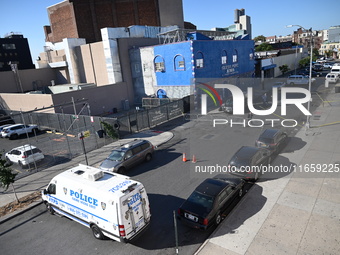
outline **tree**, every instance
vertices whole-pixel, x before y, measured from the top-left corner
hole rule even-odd
[[[255,51],[257,52],[264,51],[269,51],[273,50],[273,49],[272,45],[271,45],[267,43],[263,43],[255,47]]]
[[[255,42],[266,42],[266,37],[262,35],[258,36],[253,39]]]
[[[284,64],[285,65],[279,66],[279,68],[282,73],[283,76],[287,71],[288,73],[289,69],[288,65]]]
[[[117,128],[116,130],[113,126],[106,122],[102,121],[101,122],[101,123],[103,126],[105,133],[110,137],[114,139],[118,139],[119,137],[119,133],[118,135]]]
[[[0,186],[3,186],[6,192],[10,184],[12,186],[17,202],[20,203],[19,199],[18,199],[13,183],[15,182],[15,178],[17,174],[18,173],[13,173],[11,167],[10,169],[11,163],[7,162],[8,161],[2,158],[2,154],[0,152]]]

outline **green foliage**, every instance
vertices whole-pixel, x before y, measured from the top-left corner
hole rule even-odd
[[[105,133],[110,137],[114,139],[118,139],[119,137],[119,135],[117,131],[113,126],[106,122],[102,121],[101,122],[101,123],[103,126]]]
[[[325,54],[327,57],[332,57],[333,55],[333,51],[331,50],[327,50],[326,49]]]
[[[260,35],[258,36],[253,39],[255,42],[260,42],[258,41],[262,42],[266,42],[266,37],[262,35]]]
[[[257,52],[264,51],[269,51],[273,50],[273,49],[272,45],[271,45],[267,43],[263,43],[255,47],[255,51]]]
[[[288,65],[284,64],[285,65],[279,66],[279,68],[283,75],[287,72],[289,71],[289,69]]]
[[[7,162],[8,161],[2,158],[2,154],[0,152],[0,186],[3,186],[6,191],[11,183],[12,185],[15,181],[15,178],[17,174],[18,173],[12,173],[12,169],[10,168],[11,164]]]

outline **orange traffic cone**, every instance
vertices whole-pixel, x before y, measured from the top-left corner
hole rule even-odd
[[[186,154],[187,153],[183,153],[183,156],[182,161],[185,162],[187,161]]]
[[[198,162],[197,161],[195,154],[194,156],[193,154],[192,161],[190,162],[194,163]]]

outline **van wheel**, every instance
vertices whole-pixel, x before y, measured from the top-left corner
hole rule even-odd
[[[93,224],[91,227],[92,232],[95,238],[101,240],[105,239],[104,238],[104,236],[99,228],[98,226],[97,228],[97,226]]]
[[[149,153],[148,153],[145,158],[145,161],[148,162],[152,159],[152,155]]]
[[[222,219],[222,217],[220,213],[218,213],[215,219],[215,224],[218,225],[221,223]]]
[[[117,171],[117,173],[122,174],[124,174],[126,170],[124,167],[120,167]]]
[[[239,197],[242,197],[243,193],[243,189],[242,187],[239,191],[239,195],[238,193]]]
[[[55,212],[51,205],[49,203],[45,203],[47,211],[52,215],[54,215]]]

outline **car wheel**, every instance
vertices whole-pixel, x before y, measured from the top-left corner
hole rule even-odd
[[[52,215],[54,215],[55,212],[51,205],[49,203],[45,203],[47,211]]]
[[[145,161],[148,162],[152,159],[152,155],[149,153],[148,153],[145,158]]]
[[[126,170],[124,167],[120,167],[117,171],[117,173],[122,174],[124,174]]]
[[[24,168],[24,166],[22,162],[20,161],[18,161],[19,166],[22,168]]]
[[[238,195],[240,196],[238,197],[242,197],[243,193],[243,189],[242,187],[239,191]]]
[[[98,226],[97,226],[93,224],[91,227],[92,232],[95,238],[100,240],[104,239],[104,236]]]
[[[10,162],[10,160],[6,155],[5,159],[9,164]]]
[[[218,213],[215,219],[215,224],[218,225],[221,223],[222,219],[221,215],[222,214]]]
[[[12,139],[17,139],[18,138],[18,134],[14,134],[10,136],[9,139],[14,140]]]

